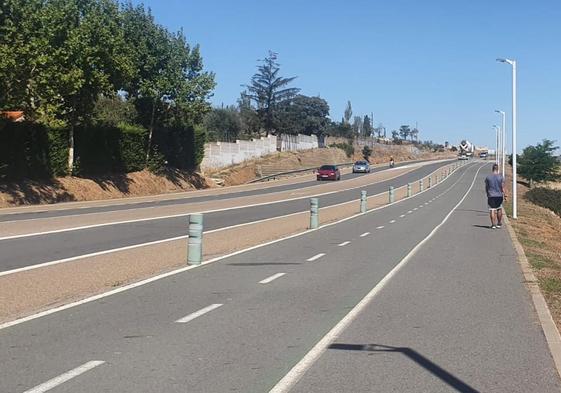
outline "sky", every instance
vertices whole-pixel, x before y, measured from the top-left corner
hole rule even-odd
[[[478,145],[494,147],[495,133],[492,126],[502,121],[494,109],[507,111],[507,147],[510,152],[511,136],[511,66],[496,62],[499,57],[516,59],[518,75],[518,151],[545,138],[561,141],[558,117],[561,112],[561,0],[338,0],[228,1],[143,0],[144,5],[151,9],[156,21],[174,32],[182,28],[190,44],[199,44],[206,69],[215,72],[217,85],[211,100],[214,106],[235,104],[240,92],[256,70],[258,59],[263,59],[270,50],[277,52],[283,77],[298,76],[292,85],[301,89],[302,94],[323,97],[330,105],[330,118],[340,121],[347,102],[351,100],[354,116],[373,113],[375,126],[381,123],[390,131],[404,124],[418,126],[420,139],[454,143],[466,138]]]

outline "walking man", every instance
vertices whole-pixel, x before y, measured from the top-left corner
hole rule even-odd
[[[499,174],[499,169],[497,164],[493,164],[492,169],[493,173],[487,176],[485,180],[485,185],[491,221],[491,228],[494,229],[501,228],[502,224],[503,209],[502,206],[503,200],[506,199],[506,195],[504,186],[505,184],[503,176]]]

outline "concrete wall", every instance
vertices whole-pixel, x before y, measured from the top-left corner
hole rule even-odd
[[[218,169],[243,162],[247,160],[264,156],[279,151],[289,151],[304,150],[318,148],[318,140],[316,136],[296,135],[282,135],[278,137],[273,135],[248,141],[238,140],[234,143],[220,142],[209,143],[205,144],[205,154],[201,166],[202,170]]]

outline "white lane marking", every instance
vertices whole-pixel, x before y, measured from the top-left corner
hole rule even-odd
[[[351,243],[350,241],[347,241],[343,242],[337,245],[340,247],[343,247]]]
[[[103,298],[109,297],[125,291],[146,285],[159,280],[179,274],[200,267],[258,249],[294,238],[300,237],[308,234],[311,232],[322,230],[363,216],[366,214],[370,214],[402,202],[403,200],[399,200],[393,203],[385,205],[369,210],[365,213],[359,213],[321,226],[316,229],[305,231],[290,235],[253,246],[205,261],[199,265],[192,265],[160,274],[138,282],[130,284],[96,295],[60,306],[49,309],[21,318],[0,324],[0,330],[1,330],[69,309],[93,302]],[[467,172],[467,167],[460,177],[448,190],[452,189],[463,177]],[[430,189],[425,189],[414,196],[416,196],[428,191]]]
[[[58,376],[46,382],[35,387],[25,391],[24,393],[43,393],[48,391],[96,367],[100,365],[106,363],[103,361],[90,361],[76,368]]]
[[[391,220],[390,223],[391,224],[395,223],[397,221],[395,220]]]
[[[361,238],[364,237],[368,236],[370,233],[371,232],[366,232],[360,235]]]
[[[379,226],[375,229],[382,229],[386,226]]]
[[[417,211],[418,209],[419,208],[414,208],[413,211]]]
[[[175,321],[177,323],[187,323],[193,320],[214,310],[224,305],[222,304],[213,304],[211,305],[206,307],[188,315]]]
[[[419,205],[419,208],[422,208],[423,206],[424,205]]]
[[[400,214],[400,218],[404,218],[405,216],[405,214],[402,214],[401,216]]]
[[[428,205],[428,202],[425,202],[424,204],[425,206]]]
[[[354,187],[350,187],[343,190],[338,190],[314,194],[302,197],[297,197],[278,200],[274,201],[243,205],[211,210],[199,211],[154,217],[127,220],[87,225],[40,232],[0,237],[0,241],[59,233],[116,225],[148,221],[160,220],[172,218],[185,217],[191,214],[199,213],[203,214],[255,207],[266,205],[276,204],[309,198],[323,196],[360,188],[364,188],[364,185]],[[87,215],[102,214],[107,214],[108,212],[95,212],[91,213],[72,215],[67,215],[55,217],[38,218],[25,220],[15,220],[1,222],[4,224],[38,220],[45,219],[56,219],[79,216],[82,217]],[[252,195],[244,197],[252,197],[264,195],[270,196],[279,193],[286,192],[286,190],[273,193]],[[411,171],[406,172],[384,180],[382,181],[387,181],[405,175]],[[134,209],[111,210],[109,213],[114,212],[121,212]],[[224,199],[225,201],[237,199],[235,197],[230,199]],[[426,165],[434,164],[440,162],[432,162]],[[191,204],[203,203],[205,202],[194,202]],[[382,193],[373,196],[384,194]]]
[[[408,214],[412,214],[413,212],[414,211],[410,210],[406,213]]]
[[[277,273],[265,279],[260,281],[259,283],[262,284],[267,284],[287,274],[285,273]]]
[[[363,310],[389,282],[412,258],[423,245],[430,240],[437,231],[447,222],[449,218],[454,212],[463,202],[472,189],[478,174],[483,166],[481,166],[476,173],[470,187],[463,197],[434,229],[409,252],[376,286],[350,311],[290,370],[268,393],[282,393],[287,392],[298,382],[311,366],[315,363],[328,347],[357,317]]]
[[[320,253],[306,260],[309,262],[311,262],[323,257],[323,256],[327,255],[324,253]]]

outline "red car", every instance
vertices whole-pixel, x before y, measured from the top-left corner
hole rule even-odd
[[[340,180],[341,176],[340,170],[334,165],[322,165],[318,170],[317,175],[317,179],[318,181],[323,180]]]

